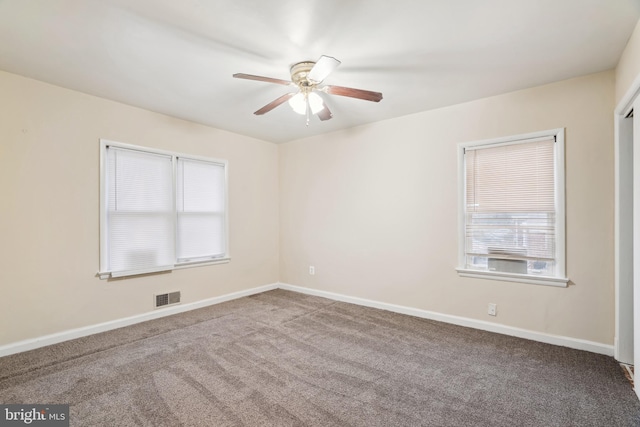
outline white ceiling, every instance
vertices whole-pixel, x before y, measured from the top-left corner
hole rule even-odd
[[[592,73],[614,68],[640,15],[640,0],[211,0],[0,0],[0,69],[113,100],[272,142],[283,142]],[[291,89],[285,86],[232,78],[233,73],[255,74],[289,80],[289,65],[304,60],[315,60],[323,54],[338,58],[343,62],[324,83],[383,92],[384,99],[379,103],[323,94],[335,118],[322,122],[314,117],[309,125],[285,103],[262,117],[251,113]]]

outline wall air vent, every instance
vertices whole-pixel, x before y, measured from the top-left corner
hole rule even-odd
[[[180,290],[175,292],[160,294],[155,295],[155,308],[159,308],[180,303],[181,297]]]

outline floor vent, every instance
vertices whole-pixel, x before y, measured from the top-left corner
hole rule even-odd
[[[180,303],[181,296],[179,291],[174,292],[155,295],[155,308],[159,308],[162,307],[176,304]]]

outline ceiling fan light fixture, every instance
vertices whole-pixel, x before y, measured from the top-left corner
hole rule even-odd
[[[306,113],[306,104],[303,93],[299,93],[290,98],[288,102],[289,104],[296,113],[303,115]]]
[[[307,99],[312,114],[316,114],[321,111],[324,107],[323,101],[321,97],[317,94],[312,92],[307,95],[305,100],[305,94],[301,92],[290,98],[288,102],[296,114],[305,115],[307,107]]]
[[[308,127],[311,115],[317,115],[322,122],[331,119],[333,115],[329,108],[325,105],[323,97],[315,92],[323,92],[329,95],[336,95],[375,102],[382,100],[382,93],[346,87],[330,85],[326,86],[319,86],[330,73],[340,65],[340,61],[332,57],[322,55],[316,62],[306,61],[295,63],[290,68],[291,81],[274,78],[241,73],[232,74],[236,78],[260,81],[288,86],[297,86],[298,92],[290,92],[283,95],[254,112],[254,115],[261,116],[288,101],[294,112],[306,116],[306,122]]]
[[[312,92],[308,94],[308,100],[309,104],[312,114],[316,114],[321,111],[324,107],[324,104],[322,98],[317,94]]]

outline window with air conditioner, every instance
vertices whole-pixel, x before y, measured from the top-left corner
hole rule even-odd
[[[564,163],[564,128],[531,134],[459,144],[459,223],[460,231],[458,272],[462,276],[559,286],[566,286],[565,267]]]
[[[100,278],[125,276],[170,270],[183,267],[217,263],[228,261],[227,193],[227,161],[180,154],[102,140],[101,145],[100,238]]]

